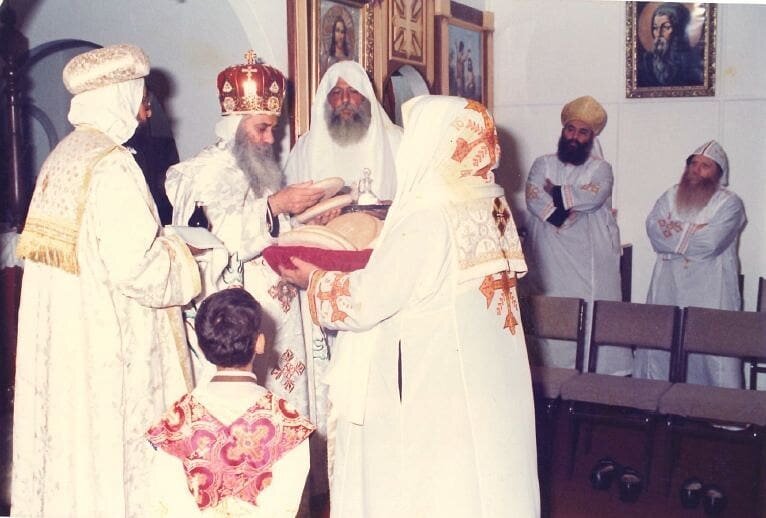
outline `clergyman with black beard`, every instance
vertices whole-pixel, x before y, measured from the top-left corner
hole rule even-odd
[[[526,293],[584,298],[588,302],[586,310],[590,311],[594,300],[621,300],[621,289],[619,269],[620,243],[618,228],[611,204],[613,177],[611,165],[594,152],[596,139],[607,123],[607,113],[601,104],[589,95],[576,99],[565,105],[561,112],[561,130],[557,152],[539,157],[533,162],[526,185],[527,223],[528,234],[524,244],[529,273],[522,280],[522,287]],[[531,348],[531,360],[540,365],[575,368],[574,348],[552,341],[541,341]],[[596,371],[611,374],[626,374],[632,372],[632,353],[628,349],[605,347],[599,353]],[[585,339],[589,344],[589,328]]]
[[[217,77],[221,117],[215,128],[217,142],[197,155],[170,168],[167,173],[166,190],[174,206],[173,225],[185,225],[198,202],[203,205],[213,233],[225,245],[225,250],[213,249],[196,256],[201,271],[203,297],[227,287],[242,286],[262,305],[266,335],[274,351],[255,367],[259,382],[278,396],[290,402],[303,415],[309,415],[308,373],[299,366],[308,366],[297,290],[285,282],[266,264],[261,253],[281,233],[291,229],[290,215],[300,213],[320,200],[325,190],[311,186],[311,182],[284,186],[284,179],[274,153],[275,133],[282,112],[286,80],[278,69],[254,61],[252,54],[247,53],[248,63],[225,68]],[[195,379],[206,382],[215,371],[200,352],[195,359]],[[196,348],[194,333],[188,333],[191,346]]]
[[[653,45],[640,57],[637,75],[638,87],[667,86],[694,86],[703,84],[703,62],[700,48],[691,46],[687,29],[690,22],[690,12],[683,4],[675,2],[667,2],[658,6],[652,15],[652,23],[651,28]]]
[[[657,255],[647,299],[649,303],[684,307],[691,306],[730,310],[741,310],[741,297],[738,283],[739,263],[737,255],[737,241],[746,221],[743,203],[739,197],[727,188],[729,168],[727,156],[721,145],[713,140],[702,145],[688,156],[679,184],[672,187],[660,196],[646,220],[646,230],[653,248]],[[688,364],[687,378],[690,383],[736,388],[744,388],[742,363],[738,359],[691,355]],[[644,378],[667,379],[668,354],[645,350],[637,350],[635,375]]]

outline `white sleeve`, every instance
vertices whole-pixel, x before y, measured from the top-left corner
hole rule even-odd
[[[110,282],[124,295],[147,307],[165,307],[184,304],[199,293],[200,283],[197,266],[186,245],[179,237],[160,237],[160,226],[155,217],[143,175],[133,160],[127,161],[114,153],[112,159],[102,161],[94,174],[85,217],[91,220],[97,237],[98,254]]]
[[[302,182],[310,179],[310,171],[305,157],[307,154],[307,144],[308,132],[298,139],[296,144],[289,154],[284,171],[285,183],[289,185]]]

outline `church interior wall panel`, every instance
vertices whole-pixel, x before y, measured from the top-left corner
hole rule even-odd
[[[766,272],[766,258],[761,245],[763,229],[755,223],[766,203],[763,148],[766,132],[763,104],[766,100],[766,67],[761,42],[766,19],[766,5],[721,4],[718,10],[717,75],[716,96],[705,103],[692,99],[625,99],[625,10],[623,2],[584,0],[462,0],[465,5],[494,12],[494,112],[506,149],[501,175],[510,167],[512,185],[522,185],[535,156],[555,151],[561,105],[580,95],[591,94],[607,106],[610,121],[602,134],[603,148],[617,175],[614,197],[624,242],[634,241],[633,300],[642,301],[645,296],[654,256],[642,226],[649,207],[660,193],[678,178],[684,155],[708,138],[721,139],[733,163],[731,187],[744,198],[750,222],[742,236],[740,255],[746,276]],[[22,26],[32,46],[54,39],[75,37],[105,44],[131,40],[147,49],[153,65],[166,71],[174,80],[174,89],[166,107],[175,121],[175,132],[182,159],[194,154],[213,140],[213,127],[219,116],[213,83],[217,71],[241,58],[240,53],[250,47],[279,68],[287,70],[286,3],[272,0],[231,0],[213,3],[197,0],[160,2],[135,0],[128,11],[124,3],[104,2],[95,10],[89,0],[37,2]],[[512,202],[523,210],[523,191],[509,192]],[[754,291],[745,287],[745,309],[754,307]],[[289,138],[282,138],[283,161],[289,148]],[[164,30],[156,31],[158,20]]]

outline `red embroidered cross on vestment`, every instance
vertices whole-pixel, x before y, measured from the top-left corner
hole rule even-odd
[[[485,277],[479,289],[485,297],[489,309],[496,291],[500,291],[501,298],[499,299],[497,312],[499,316],[503,312],[503,306],[506,306],[507,313],[503,327],[509,329],[511,333],[515,335],[516,327],[518,326],[518,322],[514,316],[512,304],[516,302],[511,290],[516,284],[516,278],[509,276],[507,271],[503,271],[495,278],[492,274]]]

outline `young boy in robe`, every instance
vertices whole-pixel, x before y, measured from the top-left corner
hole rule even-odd
[[[261,306],[245,289],[232,288],[215,293],[204,300],[196,316],[196,331],[200,347],[208,360],[217,366],[216,375],[206,384],[199,386],[176,402],[158,423],[148,429],[147,438],[158,452],[156,511],[162,516],[207,516],[294,517],[298,511],[309,467],[308,437],[315,427],[288,404],[258,384],[252,368],[255,356],[264,352],[265,338],[261,331]]]

